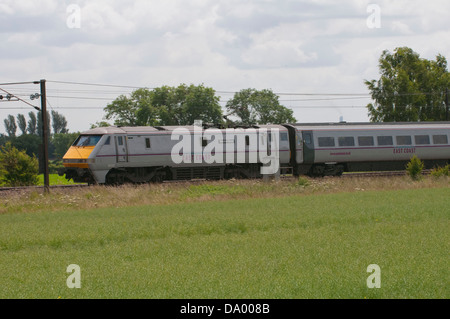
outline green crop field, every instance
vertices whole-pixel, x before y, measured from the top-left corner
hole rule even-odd
[[[64,176],[60,176],[57,174],[49,174],[49,184],[52,185],[68,185],[77,184],[73,182],[73,180],[68,181]],[[39,180],[38,183],[39,186],[43,186],[44,184],[44,178],[43,174],[39,174],[41,175],[38,175]]]
[[[448,202],[450,189],[446,186],[435,188],[370,191],[297,195],[275,198],[253,198],[189,201],[171,203],[119,207],[58,209],[49,211],[44,208],[26,211],[26,205],[16,212],[7,210],[0,214],[0,298],[358,298],[449,298],[449,228],[450,210]],[[66,268],[72,264],[79,265],[81,288],[68,288],[66,281],[71,274]],[[371,263],[380,267],[380,288],[368,288],[367,279],[372,274],[366,270]],[[202,196],[198,189],[219,194],[225,190],[217,186],[185,187],[190,197]],[[85,200],[95,200],[97,195],[89,193]],[[232,188],[237,193],[246,192],[238,186]],[[6,208],[9,202],[0,203]]]

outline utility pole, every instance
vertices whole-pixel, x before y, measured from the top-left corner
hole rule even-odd
[[[42,132],[43,144],[43,149],[42,153],[43,157],[44,172],[44,192],[45,194],[49,193],[49,180],[48,157],[48,141],[49,131],[47,118],[46,99],[46,80],[41,79],[39,82],[40,83],[41,105]]]

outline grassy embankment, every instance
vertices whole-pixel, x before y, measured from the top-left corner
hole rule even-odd
[[[116,188],[99,187],[75,190],[68,193],[54,191],[46,197],[36,191],[22,194],[9,194],[0,200],[0,298],[450,298],[448,264],[450,213],[448,202],[450,191],[448,178],[436,179],[427,178],[417,183],[402,177],[368,179],[333,179],[311,180],[300,185],[295,181],[264,183],[260,181],[233,181],[193,184],[127,186]],[[66,267],[71,264],[80,265],[82,288],[68,289]],[[369,289],[366,283],[370,263],[381,267],[381,288]]]

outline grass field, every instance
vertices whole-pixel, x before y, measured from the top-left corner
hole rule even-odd
[[[49,184],[52,185],[70,185],[77,184],[73,182],[73,180],[68,181],[64,176],[60,176],[57,174],[49,174]],[[44,184],[44,178],[43,174],[39,174],[41,175],[38,175],[39,180],[38,183],[39,186],[43,186]]]
[[[359,190],[348,191],[341,185],[318,187],[313,180],[309,186],[247,184],[239,182],[193,185],[119,188],[109,199],[104,193],[112,189],[86,190],[68,195],[52,194],[48,203],[41,194],[32,193],[23,196],[21,205],[13,198],[0,200],[0,277],[0,298],[384,298],[449,298],[449,197],[448,179],[431,187],[426,182],[412,184],[404,189],[368,190],[367,180],[364,190],[356,180],[350,183]],[[81,289],[69,289],[65,283],[69,275],[65,270],[69,264],[78,264],[81,270]],[[366,281],[369,275],[366,268],[371,264],[378,264],[381,270],[381,288],[368,289]],[[57,203],[66,196],[66,203],[77,197],[68,208]],[[120,194],[125,197],[124,204],[111,200]],[[269,194],[269,187],[274,187],[275,198]],[[401,185],[392,180],[389,185]]]

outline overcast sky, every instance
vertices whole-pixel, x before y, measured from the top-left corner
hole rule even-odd
[[[48,109],[57,111],[67,117],[69,131],[80,131],[88,129],[92,123],[103,120],[103,108],[120,94],[128,94],[136,87],[177,86],[182,83],[208,86],[215,89],[223,105],[237,91],[248,88],[270,89],[279,94],[281,103],[292,109],[298,122],[346,121],[368,121],[366,105],[370,100],[364,80],[378,79],[378,60],[383,50],[393,51],[397,47],[408,46],[425,58],[433,60],[438,53],[450,59],[450,0],[409,1],[395,0],[375,1],[347,0],[342,1],[320,0],[311,1],[293,0],[158,0],[92,0],[88,1],[30,0],[0,0],[0,83],[47,80]],[[0,133],[5,133],[3,119],[9,114],[26,114],[34,109],[23,102],[0,102]],[[38,106],[40,102],[29,98],[30,93],[39,93],[39,85],[7,85],[0,88]],[[60,82],[71,82],[102,85],[80,85]]]

